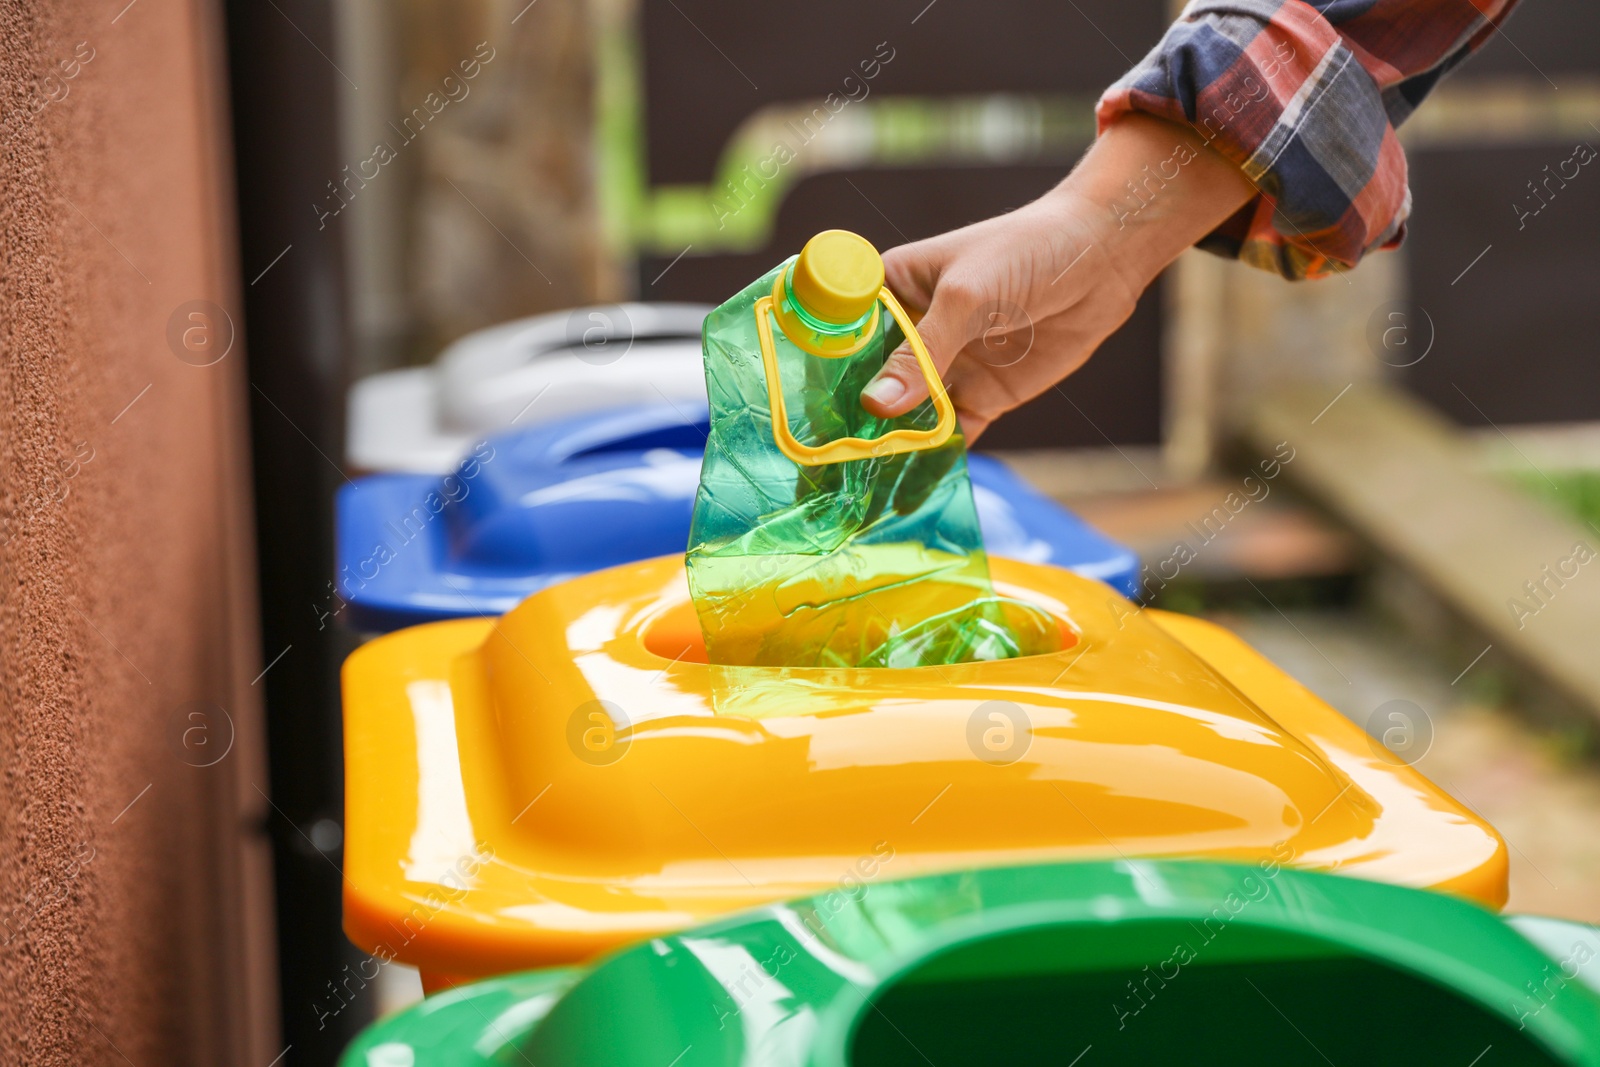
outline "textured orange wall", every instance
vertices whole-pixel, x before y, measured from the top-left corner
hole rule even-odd
[[[178,359],[167,339],[172,311],[192,299],[237,307],[218,9],[192,0],[0,0],[0,779],[0,1064],[252,1064],[263,1067],[276,1055],[266,852],[258,827],[264,806],[254,618],[241,348],[207,368]],[[185,703],[207,701],[225,710],[185,719]]]

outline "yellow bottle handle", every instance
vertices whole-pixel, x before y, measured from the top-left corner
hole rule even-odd
[[[769,399],[775,442],[785,456],[801,466],[815,466],[937,448],[949,439],[956,425],[955,411],[931,358],[914,324],[887,287],[881,287],[878,298],[900,326],[916,357],[938,418],[936,425],[928,430],[896,429],[874,439],[846,437],[815,446],[801,444],[793,435],[788,422],[771,323],[775,316],[773,296],[763,296],[757,300],[754,309]]]

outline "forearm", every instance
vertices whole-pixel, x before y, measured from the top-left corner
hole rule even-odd
[[[1515,0],[1393,0],[1384,4],[1239,3],[1235,0],[1192,0],[1158,46],[1105,92],[1097,108],[1102,130],[1135,112],[1189,125],[1248,176],[1258,192],[1250,208],[1201,238],[1201,247],[1295,279],[1317,277],[1353,267],[1367,252],[1399,244],[1410,208],[1406,161],[1394,131],[1443,74],[1483,43],[1514,6]]]
[[[1127,114],[1108,127],[1079,164],[1046,198],[1058,210],[1098,221],[1094,229],[1112,268],[1134,294],[1141,292],[1177,256],[1237,212],[1253,198],[1256,192],[1237,166],[1210,147],[1189,126],[1139,114]]]

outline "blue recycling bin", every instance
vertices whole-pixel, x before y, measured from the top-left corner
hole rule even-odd
[[[482,441],[447,475],[380,474],[353,481],[339,492],[335,600],[339,619],[357,630],[380,633],[428,621],[505,613],[527,596],[558,581],[610,566],[685,550],[708,424],[706,406],[678,402],[609,410],[495,436]],[[1138,557],[1024,483],[999,461],[976,453],[970,457],[971,478],[988,552],[996,556],[1066,567],[1132,596],[1137,587]]]

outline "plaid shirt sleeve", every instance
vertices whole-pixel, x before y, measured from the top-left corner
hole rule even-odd
[[[1354,266],[1367,251],[1399,245],[1410,209],[1406,159],[1394,133],[1443,75],[1477,49],[1505,19],[1518,0],[1192,0],[1155,49],[1103,94],[1096,115],[1102,131],[1120,115],[1135,110],[1189,124],[1242,170],[1260,194],[1198,245],[1293,279],[1317,277]]]

